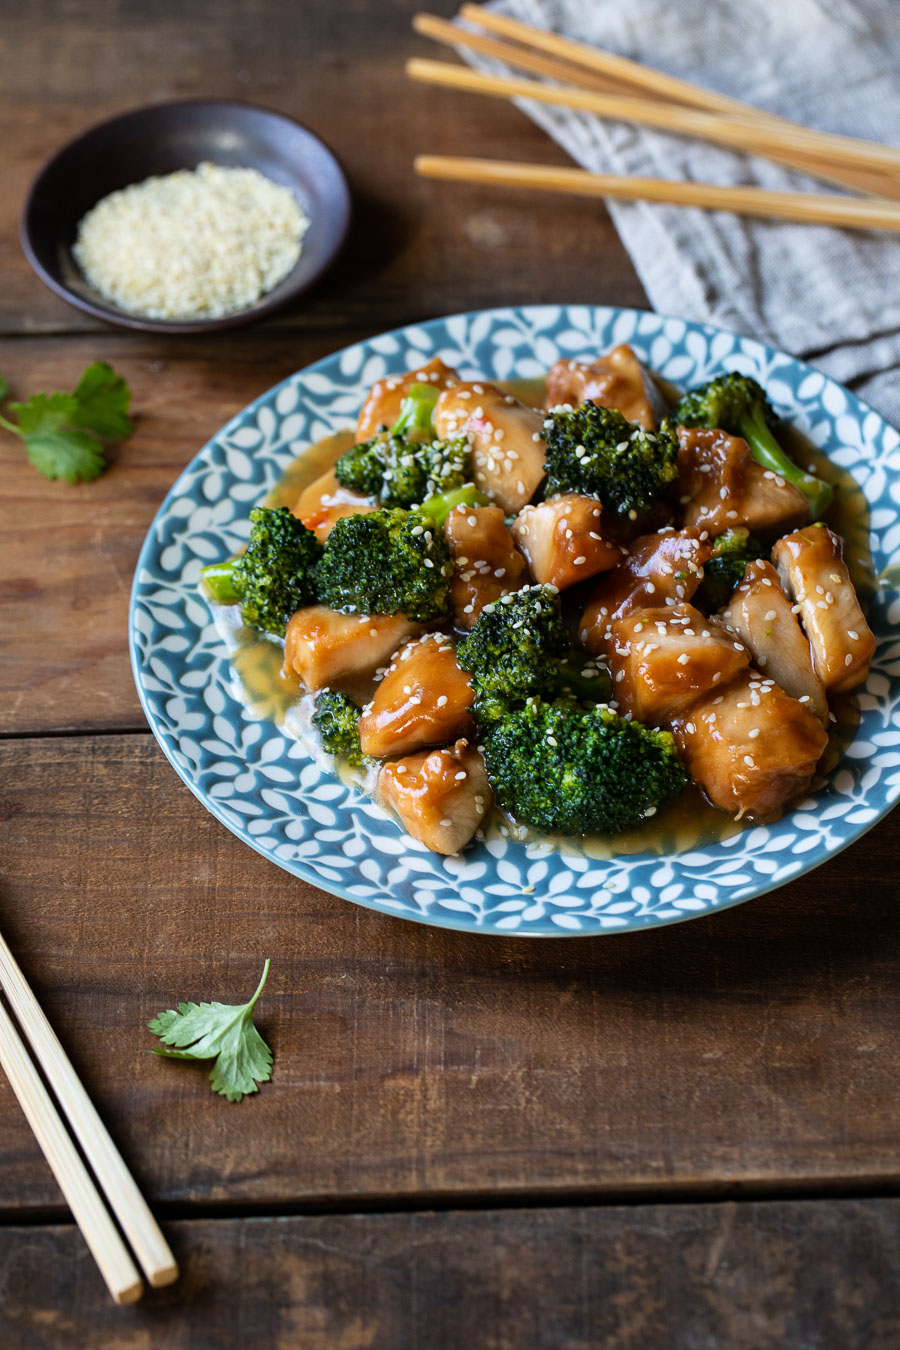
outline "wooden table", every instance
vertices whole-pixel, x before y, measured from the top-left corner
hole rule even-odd
[[[138,548],[170,481],[212,433],[249,400],[291,371],[358,338],[406,321],[499,303],[562,301],[645,303],[640,285],[601,205],[416,182],[409,167],[417,149],[564,162],[564,157],[514,108],[404,83],[402,60],[428,46],[409,32],[413,1],[193,0],[193,4],[37,0],[6,8],[0,36],[4,187],[0,203],[0,366],[17,394],[72,386],[87,361],[108,359],[131,383],[139,426],[98,482],[77,488],[40,479],[10,436],[1,438],[2,926],[94,1099],[160,1216],[184,1268],[181,1282],[129,1309],[114,1309],[5,1081],[0,1086],[0,1344],[4,1347],[398,1348],[769,1347],[895,1347],[898,1343],[898,910],[899,816],[810,876],[718,917],[621,938],[529,942],[446,933],[364,911],[289,877],[236,841],[183,788],[147,730],[132,683],[125,640],[128,594]],[[55,147],[89,123],[138,103],[201,94],[256,100],[307,121],[338,151],[353,183],[357,215],[348,247],[330,275],[302,304],[265,326],[213,338],[167,340],[113,332],[60,303],[29,271],[16,242],[16,219],[30,176]],[[211,1095],[203,1069],[153,1058],[145,1021],[180,997],[243,999],[253,990],[265,955],[274,959],[258,1022],[276,1052],[275,1078],[238,1107]]]

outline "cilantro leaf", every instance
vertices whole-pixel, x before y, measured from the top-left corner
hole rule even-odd
[[[164,1044],[153,1048],[153,1052],[167,1057],[193,1060],[216,1059],[209,1077],[213,1090],[231,1101],[240,1102],[243,1095],[256,1092],[259,1084],[271,1079],[273,1057],[271,1051],[252,1023],[252,1010],[264,987],[271,963],[267,958],[258,987],[249,1002],[243,1005],[225,1005],[217,1002],[196,1004],[192,1002],[179,1003],[177,1009],[163,1012],[149,1022],[148,1027]]]
[[[24,439],[27,458],[44,476],[52,479],[59,478],[69,482],[90,481],[98,477],[106,466],[102,445],[92,434],[72,428],[78,408],[74,395],[57,393],[52,395],[36,394],[26,403],[11,403],[10,410],[18,415],[18,430]]]
[[[73,396],[77,403],[77,412],[73,420],[76,426],[87,428],[107,440],[116,440],[126,438],[133,429],[133,424],[128,414],[131,395],[130,390],[123,377],[117,376],[110,366],[103,362],[93,362],[84,372]]]
[[[9,411],[18,417],[17,424],[0,415],[0,426],[24,439],[27,458],[45,477],[73,482],[95,480],[107,466],[102,440],[119,439],[131,433],[132,423],[128,415],[130,392],[125,382],[106,363],[96,362],[87,367],[74,393],[35,394],[28,401],[9,404]],[[7,382],[0,375],[0,403],[8,392]]]

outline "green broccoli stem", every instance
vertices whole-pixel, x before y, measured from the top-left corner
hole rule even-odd
[[[423,383],[414,383],[410,387],[401,407],[401,411],[397,420],[390,429],[391,435],[403,435],[410,439],[415,439],[414,433],[422,432],[429,433],[433,432],[433,414],[435,405],[440,392],[435,386]]]
[[[214,601],[220,604],[229,605],[239,603],[241,598],[235,587],[235,574],[234,570],[238,559],[234,557],[223,562],[209,565],[203,568],[201,574],[205,585]]]
[[[766,421],[763,408],[759,404],[747,409],[741,419],[741,434],[749,445],[754,459],[761,465],[779,475],[800,490],[809,502],[810,519],[815,520],[821,517],[830,504],[833,494],[831,485],[801,470],[786,454],[775,439]]]
[[[492,505],[490,499],[472,484],[468,483],[452,491],[429,498],[416,509],[422,513],[431,517],[438,526],[442,525],[452,510],[457,506],[476,507]]]

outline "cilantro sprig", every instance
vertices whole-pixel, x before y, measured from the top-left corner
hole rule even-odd
[[[28,401],[10,403],[7,411],[17,417],[17,423],[0,414],[0,427],[22,438],[29,462],[48,479],[62,479],[70,483],[93,481],[107,468],[104,442],[123,439],[132,432],[133,424],[129,416],[130,388],[105,362],[95,362],[87,367],[73,393],[36,393]],[[0,405],[6,399],[10,386],[0,374]]]
[[[148,1027],[164,1044],[153,1047],[153,1052],[166,1057],[195,1060],[216,1059],[209,1077],[213,1090],[230,1101],[239,1102],[244,1095],[257,1092],[259,1085],[271,1079],[273,1057],[272,1052],[253,1024],[252,1009],[263,991],[271,962],[267,958],[259,985],[248,1003],[241,1005],[225,1005],[219,1002],[205,1003],[181,1002],[176,1009],[163,1012],[149,1022]]]

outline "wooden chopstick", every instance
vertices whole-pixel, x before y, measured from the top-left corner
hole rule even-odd
[[[101,1187],[151,1286],[158,1287],[171,1283],[179,1276],[177,1263],[154,1217],[45,1015],[4,939],[0,934],[0,985]]]
[[[809,130],[776,114],[768,113],[742,101],[642,65],[635,61],[531,25],[470,3],[463,3],[459,16],[482,27],[585,67],[595,73],[614,78],[652,95],[718,113],[723,113],[805,131]],[[862,147],[871,146],[872,142],[822,133],[813,133],[823,140]]]
[[[653,79],[645,79],[640,83],[610,73],[599,74],[585,67],[544,55],[540,51],[477,34],[431,14],[419,13],[413,17],[413,28],[423,35],[454,48],[464,47],[541,76],[596,91],[633,97],[637,89],[646,98],[665,106],[671,102],[670,97],[655,86]],[[900,200],[900,180],[881,171],[834,163],[831,157],[815,149],[785,151],[770,146],[763,154],[766,158],[804,172],[825,182],[868,194]],[[748,121],[790,128],[797,124],[742,103],[713,95],[712,104],[723,102],[732,114]],[[677,103],[717,111],[703,97],[711,91],[678,82],[680,92]],[[537,42],[543,37],[541,30],[518,24]],[[472,18],[473,6],[466,6],[465,16]],[[638,66],[643,75],[657,73]]]
[[[0,1002],[0,1062],[115,1302],[119,1304],[132,1303],[141,1297],[143,1286],[139,1273],[46,1089],[5,1007]]]
[[[807,223],[892,231],[900,231],[900,204],[873,198],[854,198],[824,194],[785,193],[747,187],[724,187],[710,184],[590,173],[584,170],[514,162],[420,154],[415,161],[416,172],[430,178],[571,193],[588,196],[650,201]]]
[[[666,105],[650,100],[602,93],[598,91],[550,86],[532,80],[486,75],[466,67],[414,58],[407,62],[406,74],[421,81],[507,99],[526,98],[697,137],[746,151],[766,153],[768,148],[790,152],[794,148],[800,152],[821,142],[821,134],[804,128],[782,127],[751,123],[672,104]],[[848,155],[857,167],[900,170],[900,150],[875,143],[844,142],[841,148],[834,151],[835,158],[846,162]]]

